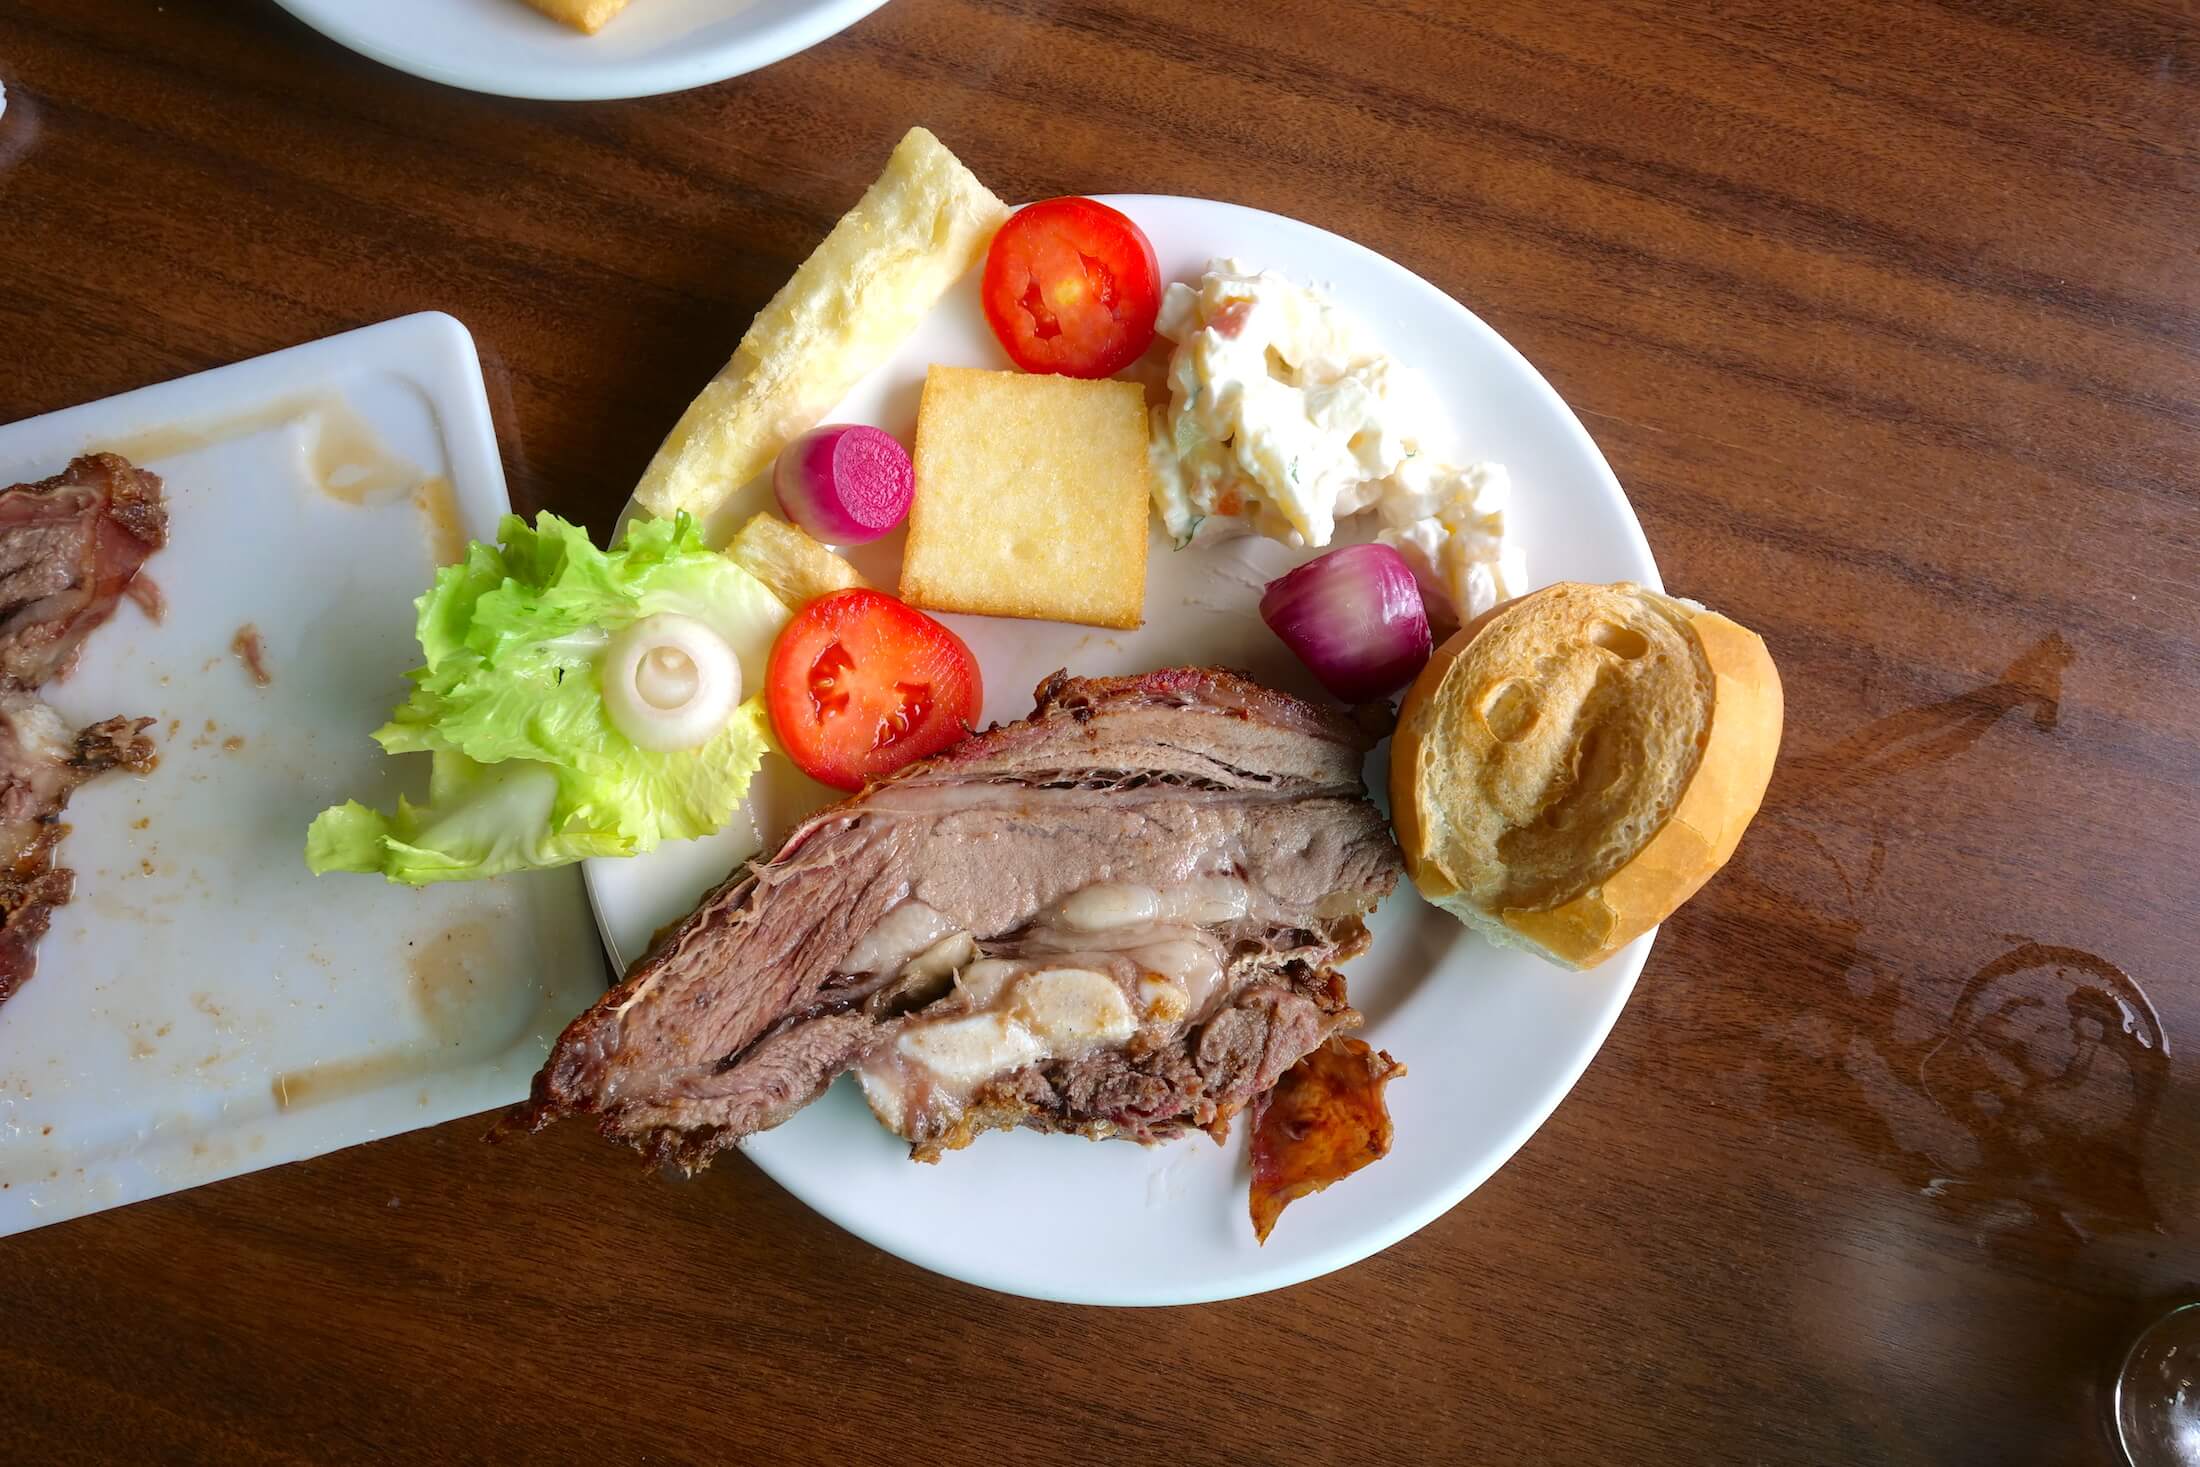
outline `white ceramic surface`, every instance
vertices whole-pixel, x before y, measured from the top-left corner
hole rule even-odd
[[[399,792],[424,795],[426,758],[386,759],[368,737],[403,694],[402,674],[418,661],[410,605],[432,576],[431,544],[490,534],[508,502],[472,339],[452,317],[425,313],[0,429],[0,484],[47,476],[88,448],[116,447],[163,475],[170,512],[170,542],[145,567],[167,602],[157,625],[128,600],[88,641],[77,670],[42,693],[75,727],[113,714],[156,715],[159,768],[143,778],[109,774],[76,792],[59,858],[78,873],[75,900],[56,913],[32,979],[0,1009],[0,1235],[504,1105],[521,1098],[557,1027],[600,991],[602,977],[576,872],[414,891],[364,876],[311,877],[301,858],[306,825],[321,808],[351,796],[389,807]],[[259,629],[272,682],[257,688],[230,645],[245,623]],[[383,488],[352,482],[361,467],[391,472]],[[415,480],[447,481],[449,497],[415,492]]]
[[[745,74],[815,45],[877,9],[885,0],[635,0],[593,37],[582,34],[517,0],[277,0],[283,7],[336,42],[387,65],[439,83],[497,95],[558,100],[627,98],[684,90]]]
[[[1346,970],[1368,1037],[1410,1067],[1387,1091],[1397,1132],[1391,1156],[1288,1210],[1264,1247],[1255,1246],[1247,1215],[1248,1163],[1243,1124],[1223,1149],[1198,1136],[1156,1149],[1022,1133],[990,1135],[935,1166],[913,1165],[846,1079],[789,1123],[745,1144],[757,1164],[825,1216],[890,1252],[952,1277],[1031,1297],[1110,1304],[1168,1304],[1233,1297],[1291,1284],[1354,1262],[1413,1232],[1457,1203],[1521,1146],[1576,1081],[1616,1018],[1648,953],[1649,935],[1592,974],[1570,975],[1476,938],[1402,887],[1373,920],[1374,947]],[[1302,223],[1227,204],[1168,197],[1113,197],[1150,234],[1166,278],[1194,278],[1210,256],[1231,255],[1321,284],[1367,319],[1397,355],[1429,371],[1453,409],[1460,456],[1506,462],[1518,487],[1510,521],[1525,541],[1533,580],[1659,581],[1646,542],[1618,484],[1582,425],[1532,367],[1486,324],[1426,282],[1363,247]],[[989,618],[947,617],[981,659],[987,718],[1007,721],[1030,712],[1032,687],[1055,668],[1100,675],[1188,663],[1230,664],[1312,697],[1320,693],[1256,616],[1260,585],[1302,557],[1264,540],[1175,553],[1155,529],[1143,628],[1130,634]],[[655,931],[824,794],[775,756],[760,779],[754,824],[633,860],[588,862],[590,892],[613,953],[631,960]],[[879,424],[909,440],[926,364],[1009,365],[982,322],[974,271],[887,364],[849,394],[834,419]],[[852,555],[879,585],[894,585],[899,535]],[[737,496],[711,526],[720,538],[770,498],[761,481]],[[1380,792],[1387,744],[1369,760],[1369,783]]]

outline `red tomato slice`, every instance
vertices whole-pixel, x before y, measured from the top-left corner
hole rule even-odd
[[[767,672],[766,707],[782,745],[801,770],[823,783],[850,791],[962,740],[974,728],[983,700],[977,661],[962,640],[938,621],[881,592],[858,588],[834,593],[815,601],[793,618],[775,641]]]
[[[1158,264],[1151,243],[1139,228],[1121,212],[1088,198],[1065,197],[1034,204],[1018,212],[998,230],[988,250],[981,295],[989,325],[1010,357],[1025,371],[1088,378],[1106,377],[1130,365],[1151,345],[1161,292]]]

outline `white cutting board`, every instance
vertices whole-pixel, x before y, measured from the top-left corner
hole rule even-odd
[[[167,603],[158,623],[128,600],[89,641],[76,671],[41,691],[73,727],[115,714],[154,716],[160,766],[145,778],[109,774],[76,792],[58,860],[77,871],[76,894],[40,945],[36,975],[0,1009],[0,1236],[517,1101],[559,1027],[601,992],[604,972],[578,873],[570,870],[415,890],[360,876],[312,877],[301,855],[311,817],[347,797],[389,808],[400,791],[425,797],[426,756],[389,760],[368,737],[404,694],[403,674],[418,661],[411,604],[466,537],[490,538],[508,502],[473,340],[451,316],[421,313],[175,382],[0,428],[0,484],[44,478],[87,449],[114,448],[164,478],[170,541],[145,567]],[[259,687],[231,644],[243,626],[257,627],[271,681]]]

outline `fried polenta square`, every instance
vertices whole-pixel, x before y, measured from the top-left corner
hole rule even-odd
[[[592,35],[625,8],[630,0],[528,0],[529,4],[544,14]]]
[[[1151,486],[1144,393],[1135,383],[932,366],[921,399],[914,460],[916,481],[900,586],[903,600],[932,609],[1133,629],[1142,623]]]

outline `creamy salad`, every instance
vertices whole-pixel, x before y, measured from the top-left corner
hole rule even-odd
[[[1262,534],[1295,546],[1329,546],[1339,521],[1372,508],[1382,522],[1379,538],[1400,550],[1429,595],[1462,621],[1527,588],[1524,557],[1505,536],[1504,511],[1510,482],[1501,464],[1451,465],[1423,451],[1426,441],[1443,436],[1447,416],[1425,376],[1389,355],[1361,322],[1317,292],[1270,271],[1251,272],[1237,260],[1216,260],[1196,285],[1170,284],[1160,307],[1156,332],[1174,344],[1168,375],[1171,401],[1154,412],[1151,447],[1157,508],[1178,545],[1245,532]]]

